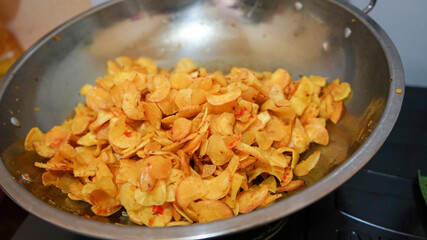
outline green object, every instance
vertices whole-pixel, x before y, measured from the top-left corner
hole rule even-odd
[[[418,177],[420,189],[426,203],[427,206],[427,176],[422,176],[420,170],[418,172]]]

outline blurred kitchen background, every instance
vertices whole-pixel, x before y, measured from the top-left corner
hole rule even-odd
[[[369,14],[389,35],[399,51],[404,67],[405,72],[406,84],[410,86],[427,87],[427,0],[377,0],[376,6]],[[32,44],[51,30],[62,23],[84,11],[90,8],[111,0],[74,0],[70,1],[58,0],[0,0],[0,20],[4,26],[16,39],[22,50],[28,49]],[[11,57],[13,53],[4,53],[4,44],[0,38],[0,62],[6,58]],[[364,8],[370,0],[345,0],[360,8]],[[2,27],[0,22],[0,32]],[[20,53],[15,50],[15,53]]]

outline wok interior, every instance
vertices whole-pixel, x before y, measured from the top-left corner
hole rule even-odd
[[[34,153],[25,153],[23,142],[29,129],[38,125],[44,132],[69,117],[76,103],[84,99],[77,94],[85,82],[94,83],[97,76],[105,75],[105,61],[123,55],[135,57],[142,56],[154,59],[161,67],[168,69],[182,57],[187,56],[209,71],[220,70],[226,72],[233,66],[247,67],[258,71],[272,71],[280,67],[288,70],[296,81],[300,74],[328,76],[330,81],[339,78],[352,84],[353,95],[346,105],[345,115],[337,125],[328,124],[331,140],[327,147],[311,146],[310,151],[320,149],[323,154],[318,165],[305,179],[308,187],[327,175],[353,154],[375,128],[383,112],[387,99],[390,75],[386,57],[378,41],[364,24],[334,2],[310,0],[300,2],[304,5],[301,10],[294,9],[294,1],[215,0],[211,1],[135,1],[118,2],[74,23],[59,33],[60,40],[49,39],[41,44],[17,71],[13,79],[7,87],[0,104],[0,117],[3,124],[0,145],[2,159],[12,176],[37,197],[65,211],[74,212],[78,209],[88,209],[88,205],[70,200],[56,188],[42,186],[40,176],[43,171],[34,167],[33,162],[42,160]],[[10,122],[11,111],[23,125],[17,129]],[[130,223],[116,214],[108,221],[113,222]],[[29,183],[22,179],[22,173],[28,173],[33,180]],[[35,107],[41,109],[37,113]]]

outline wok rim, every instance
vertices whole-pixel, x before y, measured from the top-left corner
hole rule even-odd
[[[336,189],[362,168],[374,155],[386,140],[398,118],[403,100],[405,88],[403,66],[397,50],[391,40],[382,28],[372,19],[357,8],[342,0],[334,1],[328,0],[345,10],[368,28],[380,44],[386,56],[392,80],[386,106],[380,120],[372,133],[353,155],[337,168],[316,183],[299,193],[284,199],[272,205],[256,211],[220,221],[176,227],[158,228],[127,226],[120,226],[112,224],[108,224],[82,218],[50,206],[33,195],[14,180],[2,161],[0,165],[0,184],[5,193],[14,201],[28,212],[50,223],[77,233],[99,238],[130,239],[138,239],[142,236],[149,238],[174,239],[195,239],[215,237],[240,231],[269,223],[273,221],[291,214],[313,203]],[[0,102],[3,97],[7,87],[14,78],[14,74],[21,66],[25,64],[29,57],[47,41],[60,32],[76,22],[90,15],[123,1],[124,0],[115,0],[86,11],[67,21],[47,34],[33,45],[16,61],[5,75],[0,83]],[[403,89],[403,94],[396,94],[394,89]]]

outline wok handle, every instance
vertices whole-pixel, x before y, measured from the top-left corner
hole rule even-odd
[[[374,7],[376,3],[377,0],[370,0],[369,4],[363,9],[363,12],[366,14],[370,12]]]

